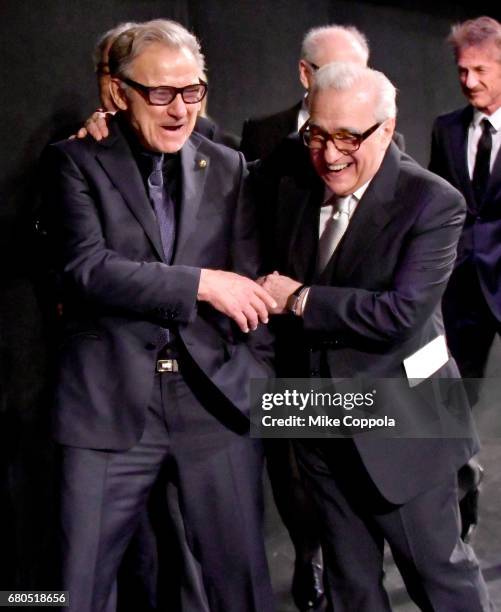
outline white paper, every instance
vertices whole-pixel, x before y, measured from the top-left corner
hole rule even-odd
[[[417,385],[421,380],[429,377],[447,362],[449,358],[446,341],[444,335],[440,335],[410,356],[403,361],[404,368],[411,387]]]

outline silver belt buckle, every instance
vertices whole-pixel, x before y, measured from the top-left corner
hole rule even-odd
[[[178,363],[176,359],[159,359],[156,363],[156,373],[170,373],[179,371]]]

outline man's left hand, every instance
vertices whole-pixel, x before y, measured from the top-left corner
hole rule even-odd
[[[259,278],[257,282],[274,298],[277,303],[277,308],[271,310],[272,314],[283,314],[287,312],[286,304],[289,297],[302,283],[299,282],[289,277],[282,275],[276,271],[271,274]]]

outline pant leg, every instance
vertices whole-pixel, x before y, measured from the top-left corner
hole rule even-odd
[[[390,546],[396,563],[412,598],[421,610],[428,612],[486,612],[491,610],[486,586],[480,571],[479,565],[472,547],[461,540],[458,504],[457,480],[454,474],[447,481],[423,493],[391,512],[374,517]]]
[[[483,378],[489,353],[498,325],[485,300],[474,265],[465,262],[453,272],[444,296],[442,305],[447,339],[449,348],[458,365],[462,377],[472,381],[466,383],[469,396],[472,405],[478,400],[479,386],[479,380]]]
[[[299,563],[310,561],[319,554],[320,544],[316,516],[307,487],[299,472],[292,441],[284,439],[263,440],[265,452],[267,468],[274,499],[276,506],[283,523],[287,529],[295,550],[296,559]]]
[[[166,396],[168,395],[166,418],[175,468],[175,478],[179,493],[179,502],[189,548],[201,569],[204,587],[211,612],[229,612],[236,609],[240,612],[271,612],[275,609],[264,546],[262,484],[263,455],[260,441],[251,439],[245,434],[238,434],[216,417],[217,406],[212,405],[210,413],[200,402],[180,375],[164,376]]]
[[[63,588],[69,591],[70,612],[114,612],[116,605],[116,578],[119,566],[128,544],[137,528],[140,516],[145,510],[148,496],[168,449],[168,438],[163,418],[159,412],[160,400],[160,389],[157,383],[151,405],[147,412],[145,428],[140,441],[132,448],[124,452],[110,452],[66,447],[62,447],[61,526],[61,552]]]
[[[371,516],[371,511],[379,511],[386,505],[375,490],[359,461],[352,441],[343,439],[321,441],[313,440],[294,440],[299,466],[309,484],[318,513],[321,543],[324,561],[324,579],[329,612],[390,612],[391,608],[387,594],[383,586],[383,569],[384,541],[382,533]]]

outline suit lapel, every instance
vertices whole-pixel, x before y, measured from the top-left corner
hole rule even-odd
[[[496,205],[501,197],[501,149],[500,149],[495,160],[490,175],[486,195],[484,201],[485,203],[483,209],[489,208],[493,205]]]
[[[278,218],[286,220],[290,223],[289,245],[287,251],[287,261],[282,263],[290,268],[290,275],[298,280],[309,282],[313,278],[318,245],[318,236],[320,205],[322,200],[323,186],[320,181],[314,183],[309,188],[292,183],[292,178],[285,182],[281,196],[283,202],[282,210]]]
[[[196,228],[197,222],[197,215],[200,205],[206,178],[210,168],[210,158],[199,153],[198,148],[200,143],[193,135],[185,144],[181,150],[181,169],[182,174],[180,214],[176,234],[176,245],[174,259],[174,264],[183,259],[183,255]]]
[[[467,141],[468,131],[473,115],[472,107],[468,106],[462,112],[457,123],[453,124],[448,132],[448,137],[450,138],[450,142],[446,149],[450,154],[452,158],[452,166],[456,174],[460,189],[465,196],[468,206],[471,212],[475,211],[476,205],[468,169],[467,150]]]
[[[99,142],[100,149],[96,156],[98,161],[134,215],[138,222],[142,226],[154,249],[158,258],[163,261],[164,257],[159,228],[155,214],[147,195],[142,178],[129,146],[116,121],[110,123],[110,136],[106,139]]]

